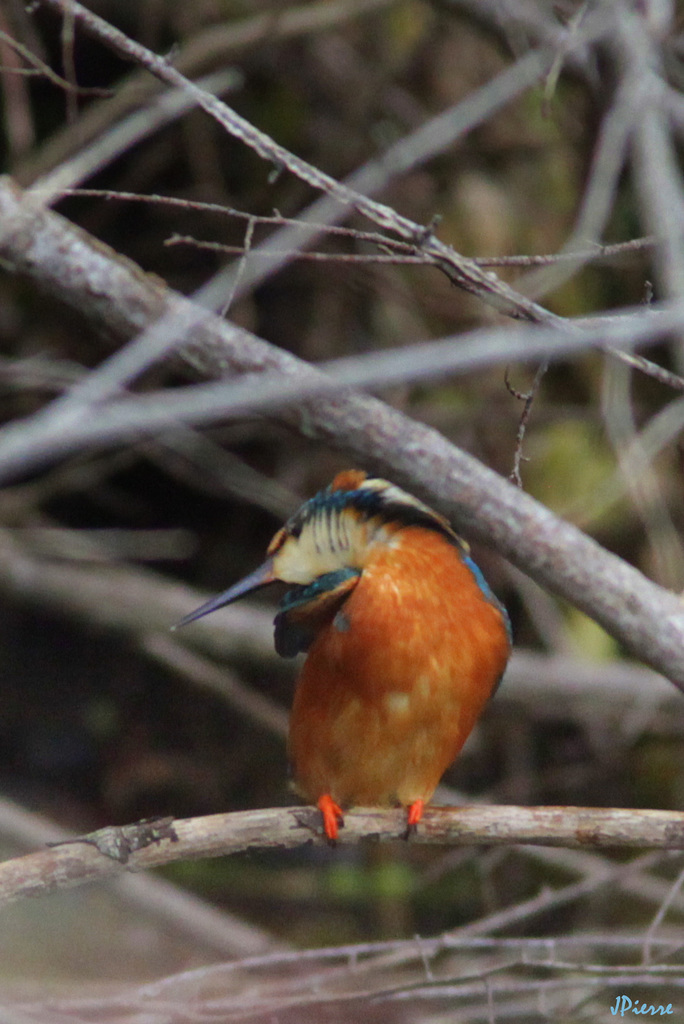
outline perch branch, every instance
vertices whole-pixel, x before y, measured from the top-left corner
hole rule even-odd
[[[314,843],[324,845],[317,810],[299,807],[244,811],[178,820],[158,819],[121,827],[112,827],[0,864],[0,904],[104,878],[124,870],[146,869],[181,860],[221,856],[248,850],[293,848]],[[684,849],[684,814],[657,810],[560,807],[473,806],[464,808],[428,807],[415,836],[409,841],[432,844],[481,845],[529,844],[589,848],[631,848]],[[342,844],[356,843],[365,836],[375,842],[396,841],[405,831],[405,812],[401,810],[358,809],[348,813],[339,840]]]

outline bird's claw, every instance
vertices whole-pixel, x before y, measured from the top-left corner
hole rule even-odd
[[[425,804],[424,800],[418,799],[411,804],[408,808],[406,831],[402,834],[402,838],[408,841],[412,835],[416,835],[418,824],[422,817]]]
[[[334,846],[338,837],[339,828],[344,826],[344,820],[342,810],[329,794],[324,794],[317,802],[317,806],[321,813],[323,821],[323,829],[329,845]]]

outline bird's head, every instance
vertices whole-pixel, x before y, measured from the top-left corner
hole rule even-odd
[[[278,581],[293,585],[281,603],[281,611],[276,622],[276,646],[280,653],[291,654],[307,648],[311,633],[322,619],[330,616],[353,589],[375,547],[391,543],[398,532],[408,526],[418,526],[439,533],[466,553],[467,547],[451,528],[446,519],[406,492],[386,480],[367,476],[363,471],[348,470],[337,474],[330,486],[304,503],[273,537],[267,550],[267,559],[258,569],[184,618],[178,625],[184,625],[208,614],[259,588]],[[279,643],[279,621],[289,627],[293,621],[307,619],[307,637],[297,637],[291,644],[289,635]]]
[[[268,548],[275,579],[299,585],[308,585],[323,575],[343,569],[362,571],[374,547],[379,544],[388,544],[401,528],[412,525],[437,531],[456,543],[460,542],[445,519],[408,493],[384,479],[370,477],[358,470],[348,470],[338,474],[329,487],[305,502],[274,536]]]

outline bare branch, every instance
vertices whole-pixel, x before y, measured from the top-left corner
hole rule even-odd
[[[624,642],[628,649],[680,685],[684,685],[684,607],[676,596],[654,585],[635,570],[430,429],[411,420],[373,398],[341,393],[336,384],[335,399],[310,399],[282,417],[283,422],[346,451],[363,464],[379,466],[399,481],[428,496],[468,535],[491,544],[534,579],[574,603]],[[125,340],[154,322],[172,322],[188,341],[183,356],[210,378],[275,371],[273,401],[288,387],[292,394],[331,387],[317,370],[246,332],[192,305],[143,272],[55,214],[24,207],[20,194],[7,184],[0,188],[0,208],[5,237],[0,246],[0,256],[16,270],[30,275],[38,285],[78,308],[96,326]],[[55,457],[68,435],[68,420],[58,435],[39,417],[37,429],[43,448],[39,451],[25,421],[0,433],[0,463],[6,476],[12,467],[25,469],[30,458]],[[571,346],[578,344],[575,334],[549,333],[540,348],[548,355],[548,342]],[[657,334],[658,317],[646,310],[642,336]],[[679,321],[676,307],[669,315],[668,328]],[[95,431],[100,420],[88,413],[87,420]],[[502,335],[510,350],[511,331]],[[246,394],[243,411],[254,404]]]
[[[250,849],[288,849],[317,842],[324,845],[318,812],[310,808],[279,808],[214,815],[181,820],[163,819],[117,828],[108,828],[46,850],[8,861],[0,865],[0,904],[77,885],[115,874],[126,868],[140,870],[191,858],[222,856]],[[684,849],[684,814],[664,811],[559,807],[480,806],[464,808],[429,807],[412,842],[435,844],[490,845],[525,843],[586,847],[652,847],[665,850]],[[346,845],[370,836],[374,842],[396,841],[405,831],[405,812],[401,810],[356,809],[346,815],[340,842]]]
[[[330,197],[350,209],[358,211],[382,228],[394,232],[401,238],[414,244],[433,259],[456,284],[509,315],[538,322],[556,322],[553,314],[516,292],[490,272],[486,273],[475,264],[436,239],[432,231],[400,215],[390,207],[373,200],[331,177],[287,150],[215,97],[199,88],[165,60],[130,38],[74,0],[40,0],[43,4],[73,17],[87,31],[127,59],[134,60],[157,77],[171,85],[180,88],[232,135],[250,147],[261,157],[279,167],[284,167],[311,186],[324,192]],[[519,89],[526,88],[549,65],[550,55],[541,51],[531,53],[504,74],[505,83],[498,82],[497,97],[506,101]],[[62,182],[58,172],[47,190],[44,182],[37,185],[44,194],[57,195],[62,187],[73,182]],[[441,151],[443,138],[437,123],[431,122],[423,131],[429,131]],[[604,19],[600,18],[600,30],[605,31]],[[508,81],[509,75],[517,85],[512,88]],[[409,162],[414,163],[414,157],[409,153]]]
[[[138,143],[185,114],[197,104],[184,90],[170,89],[155,97],[148,106],[132,114],[83,147],[70,159],[60,164],[54,175],[60,186],[71,185],[87,180]],[[220,94],[235,90],[240,78],[233,69],[226,69],[205,77],[196,84],[209,94]],[[53,190],[52,178],[48,176],[40,181],[47,193]],[[64,195],[64,187],[59,189]]]
[[[74,91],[82,95],[111,96],[110,90],[97,87],[80,87],[74,82],[59,75],[47,64],[20,42],[4,31],[0,31],[0,43],[9,47],[24,59],[33,68],[13,68],[11,73],[38,74],[42,75],[65,91]]]
[[[505,378],[505,383],[509,393],[523,402],[523,410],[520,419],[516,439],[513,468],[509,478],[516,486],[523,488],[520,467],[524,458],[522,448],[525,435],[535,397],[538,393],[544,376],[548,368],[548,361],[544,360],[537,369],[529,391],[524,394],[511,386],[507,367]]]
[[[201,28],[174,52],[174,66],[189,78],[227,67],[235,55],[263,40],[284,40],[322,31],[389,6],[395,0],[323,0],[318,3],[305,3],[299,6],[289,5],[275,13],[267,9],[237,22],[231,20],[225,25],[220,22]],[[17,179],[24,184],[29,183],[70,158],[74,151],[79,151],[93,140],[108,133],[112,126],[153,100],[163,86],[143,70],[136,70],[118,86],[115,94],[106,102],[94,104],[82,111],[76,123],[54,133],[36,152],[28,153],[15,170]]]
[[[642,314],[637,311],[604,326],[599,323],[581,332],[551,328],[481,331],[391,351],[339,359],[302,370],[299,376],[285,381],[279,372],[265,374],[257,383],[251,378],[240,382],[210,383],[117,398],[100,404],[95,420],[91,411],[96,398],[104,399],[120,376],[127,377],[137,359],[131,345],[33,419],[6,428],[0,436],[0,480],[20,468],[24,469],[83,448],[97,448],[118,441],[128,440],[185,422],[198,424],[256,413],[287,414],[288,408],[311,399],[348,392],[352,387],[375,388],[406,382],[436,380],[454,372],[478,369],[500,361],[504,352],[519,361],[558,358],[610,340],[619,344],[653,343],[666,336],[684,320],[684,304]],[[221,321],[178,298],[176,321],[172,313],[143,336],[152,343],[164,345],[164,325],[177,330],[177,317],[187,338],[200,327],[231,333],[239,329],[221,326]]]

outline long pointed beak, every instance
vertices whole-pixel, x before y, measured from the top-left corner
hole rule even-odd
[[[260,567],[225,591],[207,602],[187,615],[171,628],[175,630],[237,600],[246,594],[271,583],[276,580],[273,570],[273,559],[269,558]]]

